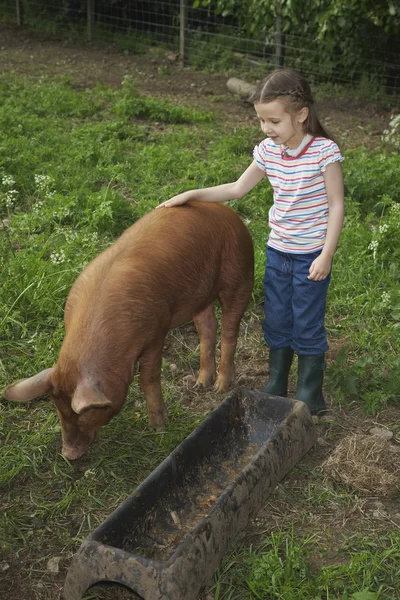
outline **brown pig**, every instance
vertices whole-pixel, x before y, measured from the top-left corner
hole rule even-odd
[[[64,456],[73,461],[85,453],[100,427],[121,409],[138,362],[140,366],[140,386],[146,401],[150,426],[161,429],[166,421],[167,415],[161,392],[161,366],[164,341],[168,331],[193,319],[200,338],[200,370],[196,385],[203,386],[211,384],[216,377],[215,348],[217,324],[212,305],[217,298],[222,307],[221,354],[219,373],[215,385],[216,390],[226,391],[234,375],[234,356],[240,322],[252,293],[254,261],[252,240],[244,224],[234,211],[221,203],[191,202],[182,206],[151,211],[123,233],[116,242],[87,265],[72,286],[65,307],[65,336],[56,366],[5,387],[3,394],[6,399],[23,402],[48,393],[57,410],[61,422]]]

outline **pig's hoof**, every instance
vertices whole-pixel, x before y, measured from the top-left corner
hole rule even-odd
[[[205,389],[210,387],[212,383],[212,381],[206,382],[208,381],[201,381],[197,380],[194,386],[194,388],[196,391],[200,391],[205,390]]]
[[[229,389],[231,381],[224,378],[222,378],[218,377],[217,380],[214,385],[214,390],[217,392],[227,392]]]
[[[215,380],[215,373],[211,373],[213,374],[207,375],[199,374],[199,375],[196,382],[194,387],[196,390],[200,390],[208,388],[212,385]]]

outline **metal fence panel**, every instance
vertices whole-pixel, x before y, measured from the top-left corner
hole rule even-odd
[[[397,92],[400,87],[400,54],[383,45],[382,38],[369,38],[361,58],[353,61],[337,51],[330,53],[324,51],[323,44],[311,36],[282,33],[279,18],[276,29],[266,32],[263,39],[253,38],[241,30],[234,16],[224,16],[202,7],[193,8],[193,2],[182,0],[0,0],[0,19],[59,34],[75,35],[78,39],[103,40],[116,43],[126,50],[138,51],[147,44],[164,46],[177,54],[185,64],[222,71],[236,69],[243,74],[253,67],[265,71],[278,65],[292,66],[302,70],[315,82],[329,82],[349,84],[366,80],[390,92]]]

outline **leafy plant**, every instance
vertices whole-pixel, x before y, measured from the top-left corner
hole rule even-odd
[[[220,123],[186,107],[178,107],[139,97],[131,80],[121,91],[103,87],[76,90],[64,79],[29,81],[12,75],[0,79],[0,122],[3,133],[0,146],[0,388],[17,378],[27,376],[54,363],[63,339],[63,309],[69,289],[83,267],[129,225],[165,199],[183,190],[233,181],[251,162],[251,151],[261,134],[250,126],[228,133]],[[87,534],[195,427],[202,417],[185,406],[164,362],[163,386],[169,405],[169,426],[159,435],[148,431],[141,393],[135,381],[123,410],[100,434],[101,440],[77,466],[66,462],[59,454],[60,429],[53,407],[44,401],[25,405],[3,403],[0,422],[2,480],[6,501],[0,524],[2,550],[14,560],[16,551],[31,551],[41,574],[45,569],[42,547],[62,547],[71,553]],[[332,403],[355,403],[371,413],[399,400],[400,340],[398,333],[400,305],[399,274],[398,157],[393,153],[355,149],[345,153],[346,220],[335,259],[326,320],[329,338],[343,348],[327,370],[327,387]],[[228,555],[213,589],[218,600],[273,597],[277,599],[350,600],[386,600],[399,597],[396,580],[399,538],[354,541],[343,549],[345,564],[314,566],[312,558],[321,543],[317,537],[284,531],[265,536],[265,545]],[[262,303],[265,247],[268,236],[268,211],[273,198],[267,179],[244,198],[232,203],[252,233],[256,260],[255,304]],[[199,361],[196,348],[178,359],[190,370]],[[308,507],[320,505],[329,492],[307,498]],[[261,346],[259,326],[253,336]]]
[[[202,122],[212,120],[212,115],[197,111],[187,110],[180,106],[175,106],[165,100],[160,100],[153,98],[145,98],[141,97],[132,78],[126,75],[123,82],[119,100],[115,103],[115,110],[116,114],[124,118],[132,119],[137,118],[144,119],[148,118],[154,121],[159,121],[167,123],[181,123]]]

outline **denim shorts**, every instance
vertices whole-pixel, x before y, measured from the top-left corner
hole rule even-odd
[[[269,347],[273,349],[290,347],[300,355],[307,356],[314,356],[323,354],[328,348],[324,323],[326,304],[326,299],[331,273],[323,281],[312,281],[308,279],[309,269],[312,263],[320,254],[321,250],[312,253],[302,254],[284,253],[267,246],[266,254],[267,260],[264,282],[264,315],[263,328],[264,338]]]

